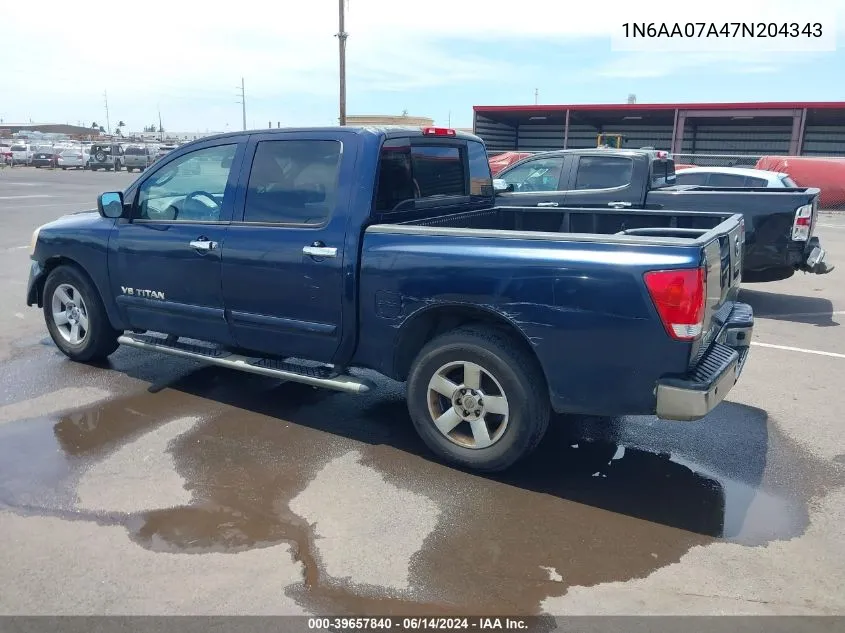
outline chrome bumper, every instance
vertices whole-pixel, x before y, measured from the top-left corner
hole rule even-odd
[[[753,327],[753,311],[747,304],[736,304],[722,328],[718,337],[690,374],[682,377],[669,377],[659,380],[656,387],[656,413],[658,417],[667,420],[690,421],[702,418],[715,408],[727,395],[738,379],[747,360]]]

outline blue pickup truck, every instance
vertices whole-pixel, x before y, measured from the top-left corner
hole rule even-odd
[[[122,345],[199,360],[210,364],[353,393],[373,389],[368,370],[406,383],[409,414],[424,442],[446,462],[483,471],[503,470],[528,454],[543,437],[552,412],[598,415],[655,414],[665,420],[699,420],[722,401],[735,383],[748,355],[753,323],[751,307],[736,300],[741,278],[744,243],[743,216],[714,212],[563,207],[555,215],[534,207],[497,208],[485,147],[478,137],[443,128],[341,128],[256,131],[221,135],[186,144],[152,166],[124,191],[100,194],[97,211],[75,213],[40,227],[33,236],[27,304],[41,306],[52,340],[67,357],[82,362],[105,358]],[[657,215],[674,218],[654,227]]]

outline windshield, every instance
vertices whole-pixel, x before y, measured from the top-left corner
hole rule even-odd
[[[781,180],[784,187],[791,188],[796,188],[799,186],[788,176],[783,176]]]
[[[17,152],[26,151],[26,147],[22,145],[15,145],[11,147],[11,150]]]

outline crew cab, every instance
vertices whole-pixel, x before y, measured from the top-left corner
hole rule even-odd
[[[595,148],[583,150],[565,150],[537,153],[508,167],[497,176],[497,204],[501,206],[582,207],[657,210],[729,211],[743,214],[746,228],[746,249],[743,272],[744,282],[766,282],[788,278],[798,270],[822,275],[834,269],[826,263],[827,254],[813,234],[816,222],[820,190],[815,188],[788,187],[784,188],[751,187],[744,180],[741,186],[680,186],[676,180],[674,163],[667,152],[652,150],[624,150]],[[686,175],[691,169],[678,173]]]
[[[209,137],[182,146],[154,164],[124,191],[100,194],[96,211],[71,214],[38,228],[33,236],[26,304],[41,306],[52,341],[73,361],[87,362],[105,358],[121,345],[204,361],[210,364],[354,394],[373,390],[372,371],[406,383],[409,414],[424,442],[445,461],[484,471],[503,470],[530,452],[544,436],[552,411],[598,415],[655,414],[666,420],[699,420],[726,397],[746,363],[753,326],[752,308],[737,301],[743,255],[743,217],[729,212],[623,211],[612,208],[578,207],[557,210],[496,207],[486,150],[479,137],[443,128],[341,128],[248,131]],[[683,228],[650,227],[669,215],[683,220]],[[638,229],[623,228],[635,216]]]

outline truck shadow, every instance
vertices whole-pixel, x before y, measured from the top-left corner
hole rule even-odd
[[[742,288],[739,296],[740,300],[752,306],[756,317],[799,323],[805,323],[823,327],[839,326],[839,322],[833,319],[833,305],[831,301],[822,297],[798,296],[746,288]]]
[[[756,543],[802,531],[803,525],[783,525],[796,513],[781,499],[769,498],[770,507],[759,520],[768,521],[768,526],[751,526],[753,534],[748,537],[748,508],[758,494],[770,446],[766,411],[727,401],[703,421],[686,424],[660,422],[651,417],[614,419],[555,416],[545,439],[530,459],[503,473],[485,476],[488,480],[708,536]],[[414,431],[405,405],[403,386],[377,376],[378,390],[365,396],[351,396],[293,383],[280,383],[264,378],[206,366],[165,383],[153,383],[148,390],[150,403],[174,390],[247,411],[373,446],[389,447],[391,457],[373,460],[373,466],[386,472],[402,470],[398,466],[407,455],[419,456],[431,467],[436,460]],[[129,369],[128,375],[148,381],[147,369],[139,373]],[[70,444],[81,445],[79,438]]]

